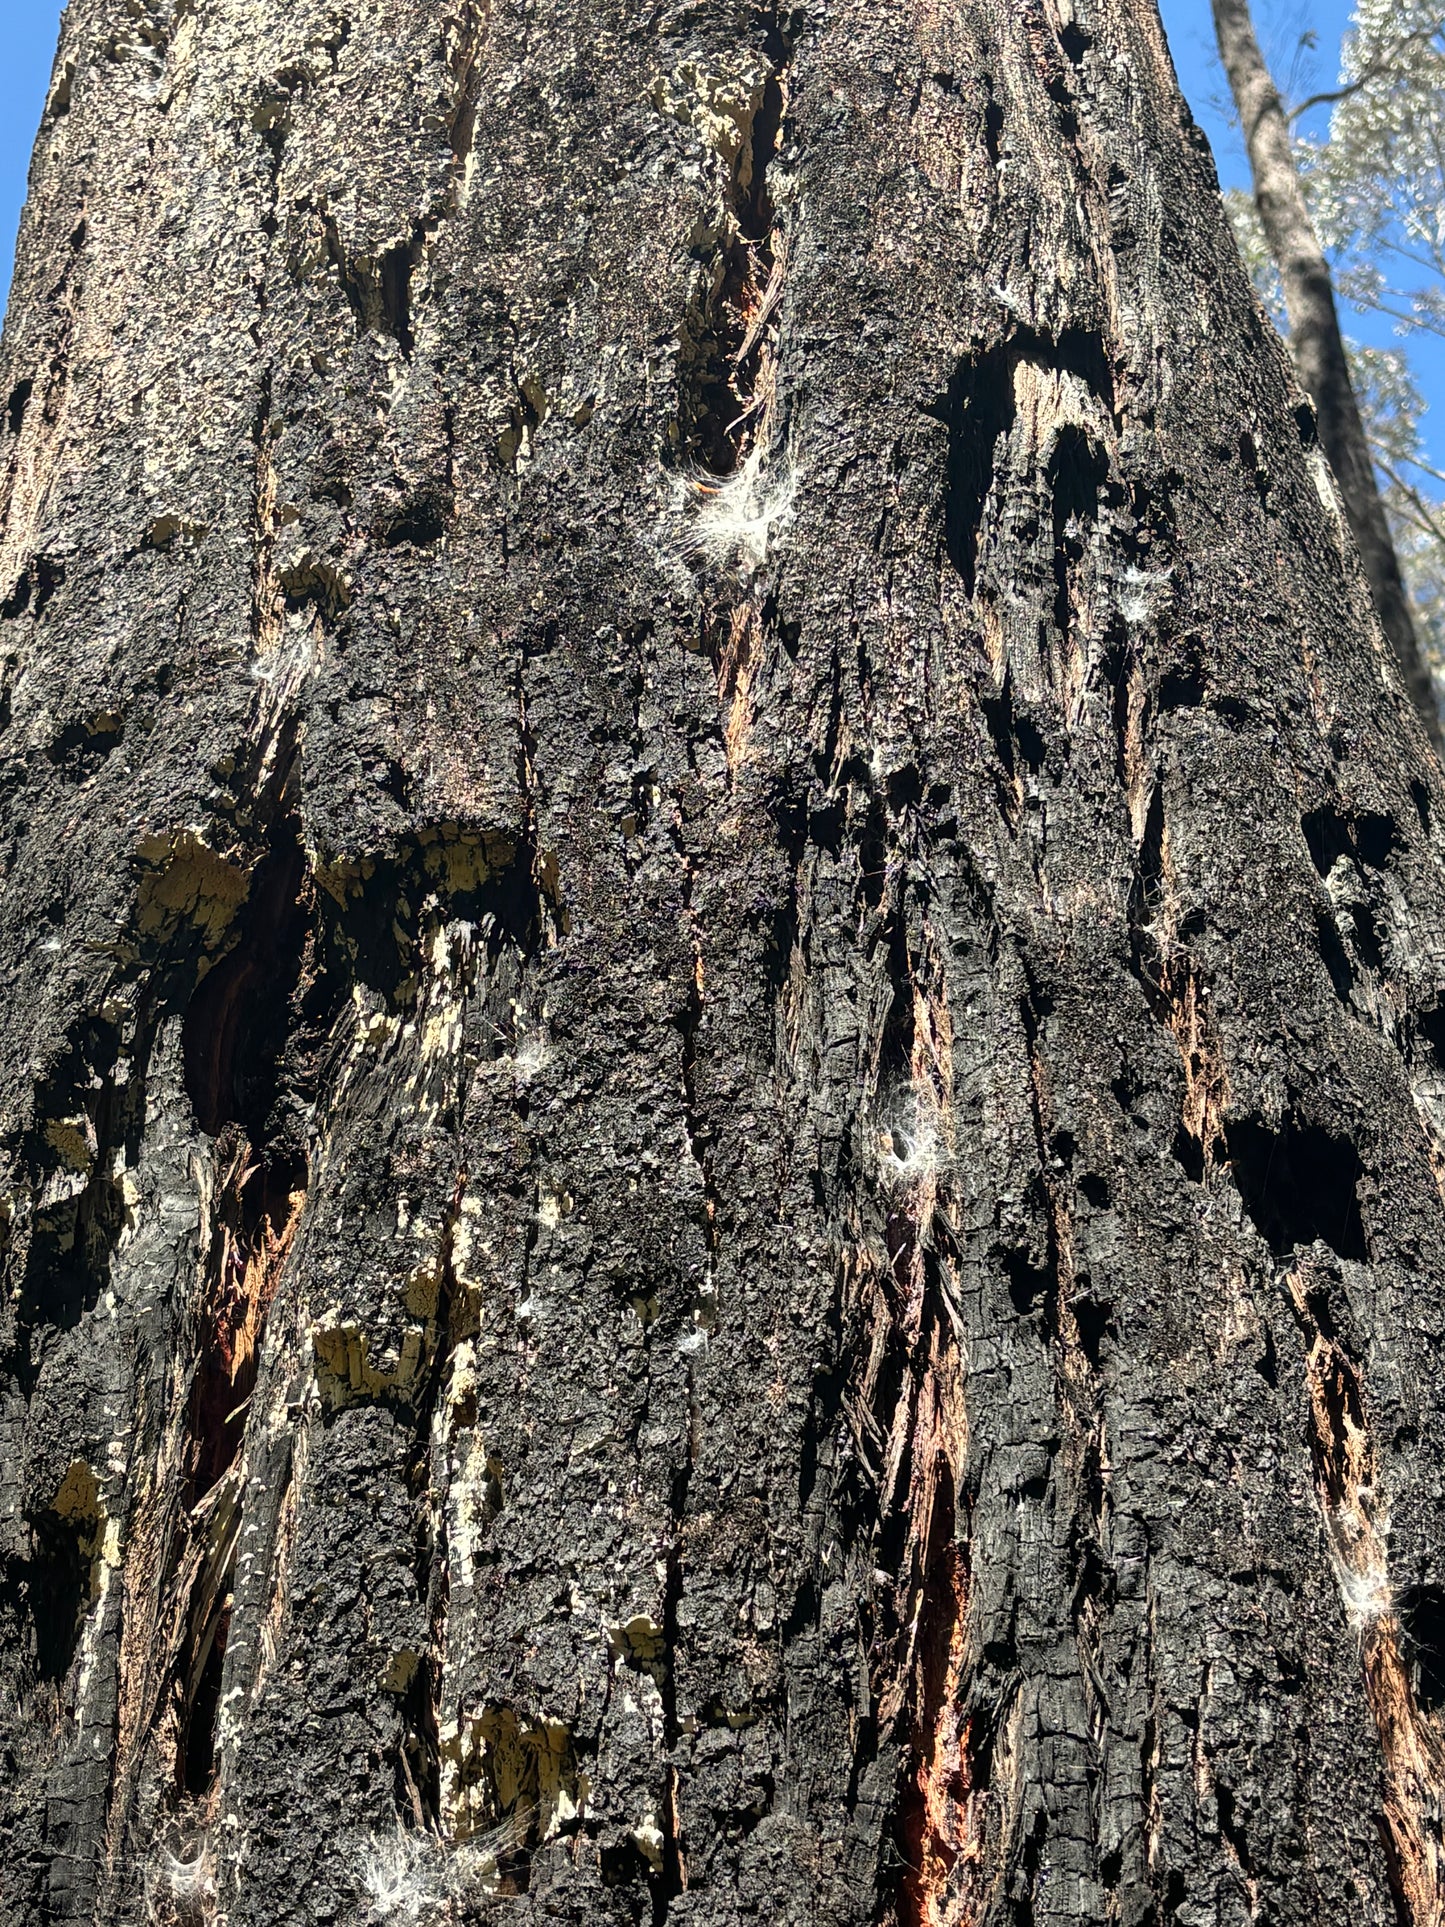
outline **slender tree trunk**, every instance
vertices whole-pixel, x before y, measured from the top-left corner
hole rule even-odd
[[[1445,1212],[1445,792],[1400,687],[1287,357],[1257,316],[1151,3],[1125,0],[837,0],[825,9],[700,4],[71,0],[39,144],[5,344],[0,1115],[7,1287],[0,1302],[0,1921],[708,1923],[1438,1922],[1445,1685]]]
[[[1368,577],[1379,617],[1398,659],[1402,676],[1438,754],[1444,747],[1436,692],[1422,653],[1409,601],[1381,498],[1341,335],[1331,273],[1306,205],[1283,105],[1257,43],[1248,0],[1212,0],[1219,48],[1245,135],[1258,207],[1270,252],[1280,275],[1290,327],[1290,344],[1299,377],[1314,402],[1319,428]]]

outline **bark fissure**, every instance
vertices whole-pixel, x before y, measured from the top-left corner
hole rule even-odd
[[[1118,0],[827,9],[374,7],[187,11],[149,39],[71,0],[67,110],[47,124],[0,371],[9,509],[0,773],[0,1265],[0,1798],[11,1922],[542,1921],[1069,1927],[1084,1919],[1389,1919],[1434,1904],[1433,1736],[1445,1679],[1435,1382],[1445,1136],[1439,798],[1349,579],[1287,362],[1258,322],[1151,13]],[[1359,1638],[1339,1598],[1368,1597],[1378,1563],[1399,1631]],[[1280,1276],[1304,1279],[1297,1361]]]

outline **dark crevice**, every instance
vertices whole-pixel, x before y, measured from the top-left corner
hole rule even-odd
[[[86,722],[78,722],[65,726],[46,748],[47,759],[59,768],[70,781],[81,782],[95,775],[112,752],[121,746],[125,738],[125,722],[118,716],[105,715]]]
[[[451,504],[439,494],[419,493],[405,503],[381,528],[381,541],[386,548],[394,548],[404,545],[423,547],[438,543],[445,534]]]
[[[1431,828],[1431,806],[1428,785],[1418,778],[1411,778],[1409,786],[1411,795],[1420,823],[1422,831],[1428,836]]]
[[[66,566],[59,558],[37,554],[32,556],[17,580],[11,595],[0,607],[0,619],[13,619],[27,612],[37,621],[66,579]]]
[[[182,1025],[182,1056],[187,1090],[199,1128],[213,1140],[214,1187],[209,1218],[205,1285],[196,1311],[186,1467],[186,1504],[191,1509],[212,1492],[239,1457],[265,1322],[308,1184],[307,1158],[293,1099],[283,1096],[282,1066],[297,1017],[296,1004],[312,929],[312,892],[295,819],[283,818],[255,870],[231,948],[204,977],[190,999]]]
[[[1227,1157],[1251,1219],[1277,1258],[1319,1239],[1342,1258],[1364,1262],[1368,1256],[1357,1191],[1364,1171],[1353,1142],[1289,1114],[1276,1129],[1259,1116],[1242,1119],[1229,1126],[1226,1135]]]
[[[1060,43],[1066,57],[1076,69],[1082,67],[1085,56],[1093,43],[1091,36],[1074,20],[1061,27],[1059,35]]]
[[[222,1610],[207,1631],[208,1649],[198,1677],[187,1688],[185,1713],[177,1758],[179,1787],[189,1796],[202,1799],[213,1786],[218,1768],[217,1744],[226,1640],[229,1627],[229,1610]],[[222,1596],[230,1595],[231,1575],[222,1580]]]
[[[1321,878],[1326,878],[1342,856],[1355,860],[1359,865],[1376,870],[1383,869],[1400,846],[1399,829],[1393,817],[1379,812],[1348,813],[1329,804],[1301,816],[1301,825],[1315,869]]]
[[[925,1537],[929,1555],[918,1610],[916,1677],[908,1743],[903,1753],[897,1813],[897,1845],[902,1865],[900,1927],[921,1927],[935,1917],[932,1903],[957,1860],[957,1849],[940,1824],[943,1810],[963,1811],[971,1792],[960,1771],[948,1771],[938,1755],[938,1734],[962,1713],[949,1703],[950,1675],[967,1608],[968,1580],[966,1553],[957,1540],[954,1471],[945,1458],[937,1467],[932,1514]]]
[[[994,96],[991,78],[984,75],[984,84],[987,91],[983,119],[984,137],[991,164],[997,169],[1002,159],[1002,140],[1005,123],[1004,109]]]
[[[1059,126],[1064,143],[1073,147],[1079,139],[1079,127],[1076,108],[1076,98],[1069,77],[1062,69],[1050,67],[1043,75],[1046,92],[1059,110]]]
[[[1307,813],[1300,818],[1301,826],[1316,873],[1323,879],[1328,876],[1340,856],[1352,854],[1352,843],[1348,817],[1332,807],[1327,806]]]
[[[1112,1304],[1089,1291],[1074,1296],[1071,1305],[1079,1335],[1080,1345],[1089,1364],[1097,1371],[1102,1365],[1106,1340],[1114,1340],[1117,1336]]]
[[[1074,325],[1064,329],[1054,341],[1029,333],[1019,338],[1030,343],[1028,357],[1043,367],[1057,367],[1076,376],[1113,415],[1116,409],[1114,377],[1102,332],[1096,328]]]
[[[776,400],[778,313],[786,265],[786,237],[773,194],[772,167],[784,141],[786,103],[785,74],[796,36],[791,19],[774,6],[757,12],[772,70],[753,115],[746,146],[732,162],[723,183],[716,227],[696,249],[698,290],[683,319],[675,436],[677,454],[713,476],[734,474],[768,433]]]
[[[1083,429],[1070,423],[1061,430],[1048,466],[1048,480],[1052,501],[1053,556],[1052,563],[1055,581],[1054,620],[1060,635],[1067,639],[1072,625],[1073,603],[1071,573],[1084,558],[1087,529],[1097,522],[1100,494],[1107,480],[1109,467],[1107,454],[1092,441]]]
[[[382,254],[379,263],[379,277],[384,330],[396,339],[404,357],[411,358],[414,342],[411,317],[411,280],[420,252],[420,237],[414,237],[410,242],[396,245]]]
[[[82,1624],[91,1594],[91,1570],[93,1551],[86,1521],[47,1512],[30,1521],[31,1554],[24,1571],[34,1632],[36,1665],[39,1679],[58,1684],[66,1678],[77,1650]]]
[[[375,262],[348,256],[335,217],[326,214],[323,229],[327,255],[337,275],[360,333],[383,333],[395,339],[404,357],[410,359],[414,344],[411,310],[411,280],[424,243],[424,232],[418,228],[408,240],[386,249]]]
[[[957,363],[944,395],[921,411],[944,425],[948,432],[944,508],[944,537],[948,558],[970,596],[976,590],[983,512],[999,466],[999,443],[1009,435],[1016,417],[1016,371],[1022,363],[1074,373],[1113,413],[1115,403],[1113,375],[1100,332],[1073,326],[1052,339],[1031,329],[1017,329],[1006,341]],[[1099,495],[1108,477],[1108,460],[1081,428],[1071,425],[1062,432],[1049,468],[1055,495],[1055,545],[1058,550],[1069,520],[1091,521],[1097,517]]]
[[[1270,478],[1261,461],[1257,444],[1252,434],[1244,430],[1239,436],[1238,447],[1241,462],[1250,476],[1261,504],[1267,507],[1270,488]]]
[[[1164,860],[1165,816],[1162,784],[1156,782],[1151,793],[1128,904],[1132,970],[1142,986],[1155,1017],[1167,1022],[1170,1002],[1162,979],[1162,964],[1158,940],[1153,927],[1164,892]]]
[[[1445,1003],[1430,1010],[1415,1012],[1413,1020],[1415,1036],[1423,1041],[1438,1070],[1445,1071]]]
[[[1194,666],[1187,670],[1167,672],[1161,679],[1159,687],[1159,706],[1162,713],[1201,705],[1205,695],[1205,684],[1202,667]]]
[[[661,1818],[663,1834],[662,1865],[651,1881],[652,1918],[655,1927],[665,1927],[672,1904],[687,1888],[683,1846],[679,1825],[677,1790],[679,1773],[674,1765],[667,1767],[667,1793]]]
[[[1386,866],[1391,856],[1401,846],[1398,828],[1392,816],[1373,812],[1362,812],[1355,816],[1353,825],[1356,847],[1363,862],[1371,868],[1380,869]]]
[[[1367,904],[1357,902],[1349,906],[1349,922],[1356,953],[1364,964],[1377,973],[1384,974],[1386,967],[1386,960],[1384,936],[1372,911]]]
[[[1415,1701],[1423,1712],[1435,1713],[1445,1706],[1445,1587],[1438,1585],[1415,1585],[1402,1592],[1399,1602],[1399,1613]]]
[[[214,1137],[229,1123],[239,1124],[255,1142],[265,1135],[278,1087],[279,1067],[289,1028],[290,1001],[300,977],[303,948],[310,925],[306,864],[295,823],[286,823],[255,870],[234,945],[204,977],[190,1001],[183,1026],[183,1053],[187,1088],[199,1127]]]
[[[341,240],[338,226],[334,218],[328,215],[324,218],[323,229],[327,255],[336,271],[359,332],[364,332],[370,326],[368,292],[365,279],[353,269]]]
[[[1278,1354],[1272,1330],[1266,1325],[1264,1333],[1264,1349],[1259,1358],[1254,1361],[1255,1368],[1271,1389],[1277,1389],[1279,1381]]]
[[[1204,1181],[1206,1162],[1203,1144],[1195,1133],[1181,1121],[1171,1142],[1171,1154],[1191,1181],[1199,1184]]]
[[[33,392],[33,379],[27,377],[19,382],[12,390],[7,403],[7,415],[9,430],[12,437],[18,437],[22,428],[27,406]]]
[[[945,395],[922,411],[945,426],[948,434],[944,504],[944,538],[948,558],[970,597],[975,593],[983,509],[995,479],[998,443],[1010,433],[1016,412],[1013,377],[1014,356],[1009,347],[1000,346],[975,359],[964,359],[956,366]]]
[[[1043,1311],[1047,1325],[1052,1329],[1057,1300],[1057,1281],[1051,1266],[1038,1264],[1028,1251],[1010,1250],[1000,1254],[1011,1303],[1019,1316],[1028,1316]]]
[[[1127,791],[1129,783],[1129,736],[1132,695],[1131,686],[1132,655],[1127,648],[1114,645],[1105,650],[1101,663],[1101,673],[1109,688],[1111,717],[1113,726],[1115,774],[1121,789]]]

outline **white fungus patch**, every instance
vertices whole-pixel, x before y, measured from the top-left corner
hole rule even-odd
[[[938,1175],[944,1157],[933,1121],[916,1110],[912,1115],[885,1119],[877,1129],[876,1140],[879,1169],[884,1181],[899,1186],[911,1185]]]
[[[1141,627],[1153,617],[1159,599],[1169,583],[1171,572],[1168,568],[1150,572],[1130,564],[1123,571],[1117,593],[1117,606],[1126,624],[1131,627]]]
[[[214,1921],[217,1902],[215,1858],[209,1833],[203,1831],[193,1839],[182,1843],[176,1848],[162,1847],[155,1864],[147,1869],[144,1883],[148,1921],[156,1927],[171,1927],[171,1923]]]
[[[370,1833],[360,1844],[361,1889],[367,1904],[367,1919],[378,1927],[402,1923],[415,1927],[458,1917],[458,1906],[472,1896],[498,1892],[500,1858],[526,1837],[531,1816],[530,1808],[504,1818],[495,1828],[457,1844],[431,1834],[397,1828],[393,1834]]]
[[[693,473],[675,480],[667,516],[679,526],[670,546],[686,560],[700,559],[716,567],[758,568],[764,565],[779,534],[792,517],[800,476],[790,456],[760,441],[736,470],[725,477]]]
[[[438,1843],[428,1835],[398,1831],[392,1835],[370,1835],[362,1848],[361,1883],[373,1921],[418,1923],[435,1916],[448,1900],[445,1862]]]

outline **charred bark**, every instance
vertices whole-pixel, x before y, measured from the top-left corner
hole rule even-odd
[[[1397,679],[1303,394],[1255,310],[1151,6],[1140,0],[669,6],[72,0],[40,142],[4,350],[2,1038],[0,1920],[11,1923],[436,1921],[948,1923],[1438,1921],[1441,1911],[1445,1259],[1445,794]]]

